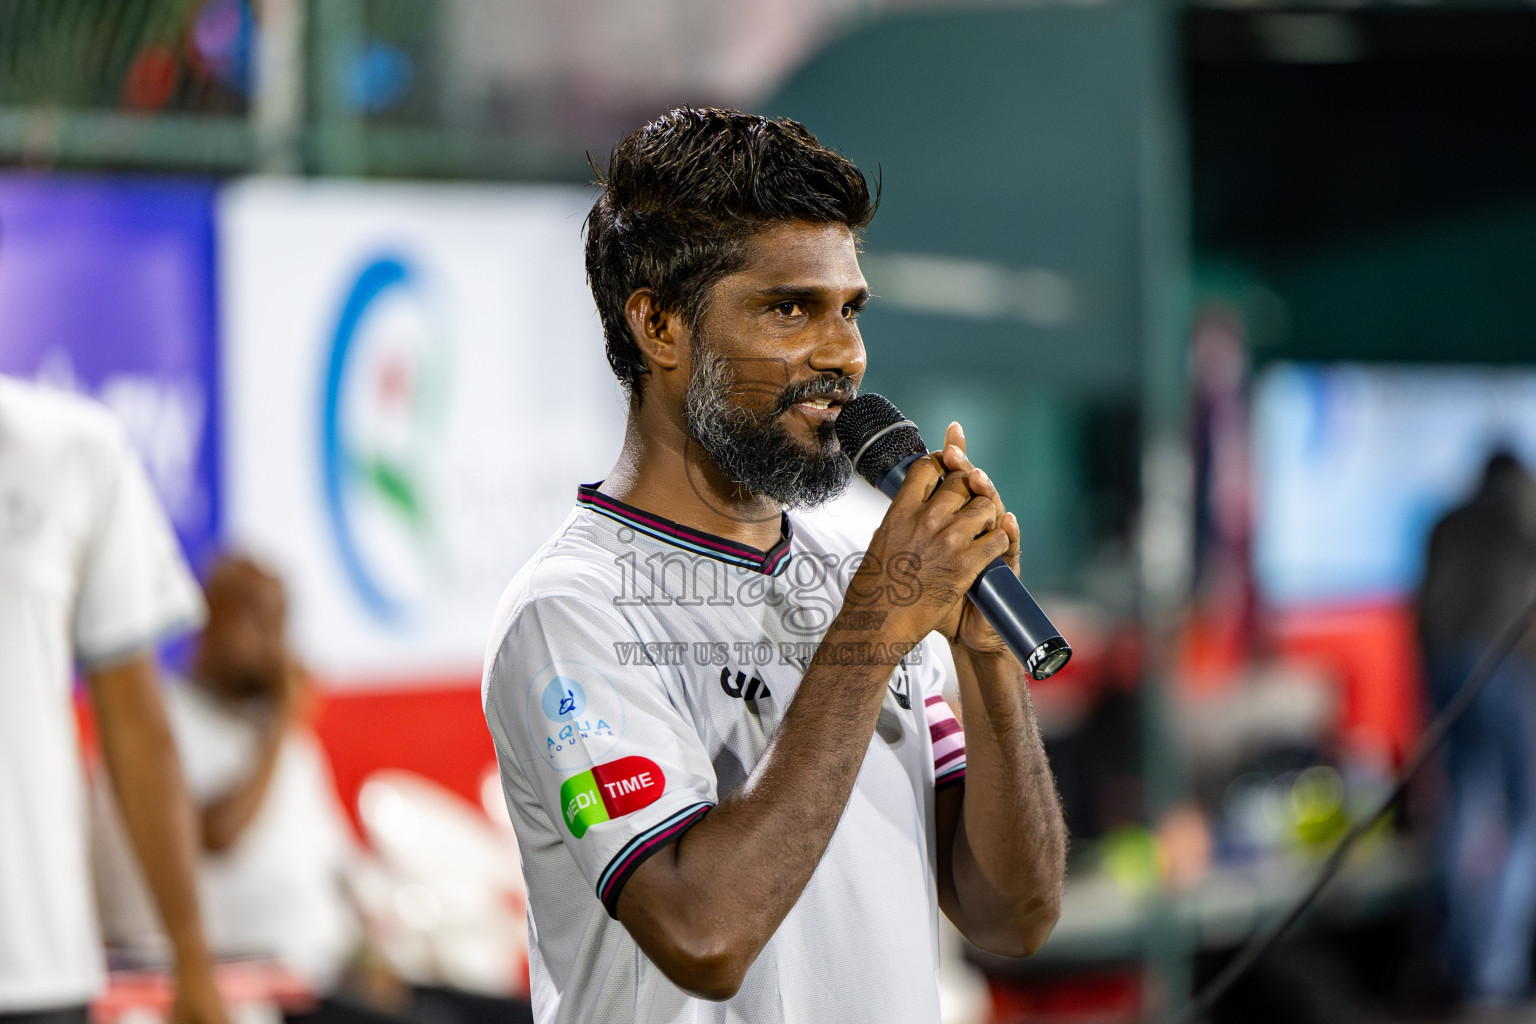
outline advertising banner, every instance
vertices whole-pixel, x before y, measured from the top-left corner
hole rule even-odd
[[[514,572],[571,512],[577,484],[601,479],[616,458],[626,406],[604,357],[601,329],[584,277],[581,228],[593,194],[579,187],[487,187],[251,181],[224,190],[219,209],[223,319],[227,533],[232,543],[274,563],[290,586],[292,635],[302,657],[332,685],[460,683],[477,678],[495,603]]]
[[[184,548],[196,567],[212,548],[219,521],[216,462],[215,317],[211,184],[194,182],[12,174],[0,176],[0,372],[95,396],[122,419],[168,512]]]

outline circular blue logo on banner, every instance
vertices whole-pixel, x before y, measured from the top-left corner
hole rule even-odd
[[[363,265],[342,302],[327,363],[322,398],[321,433],[323,493],[332,536],[347,579],[364,607],[380,622],[397,625],[425,595],[441,571],[434,496],[440,491],[433,474],[447,406],[448,352],[440,320],[418,274],[401,256],[380,256]]]

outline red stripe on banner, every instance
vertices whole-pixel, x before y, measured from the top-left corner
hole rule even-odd
[[[356,825],[358,792],[369,775],[382,768],[404,769],[431,779],[480,806],[480,782],[495,765],[495,753],[481,707],[479,678],[426,681],[407,687],[371,688],[319,686],[319,709],[312,723],[330,758],[339,795]]]
[[[935,764],[936,769],[953,760],[965,756],[965,748],[962,746],[936,759]]]
[[[1374,758],[1400,763],[1421,729],[1422,685],[1415,619],[1409,603],[1382,602],[1347,605],[1319,605],[1287,609],[1274,616],[1273,633],[1279,651],[1288,657],[1322,666],[1341,683],[1342,709],[1338,740],[1348,753],[1368,762]]]

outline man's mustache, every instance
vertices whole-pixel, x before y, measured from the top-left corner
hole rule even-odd
[[[791,385],[782,392],[776,407],[770,415],[778,416],[798,403],[818,398],[826,398],[845,404],[855,399],[858,393],[858,383],[850,376],[838,376],[828,374]]]

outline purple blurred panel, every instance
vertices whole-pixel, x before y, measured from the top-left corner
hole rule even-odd
[[[0,175],[0,371],[82,391],[101,399],[123,419],[170,514],[185,550],[196,564],[211,551],[217,537],[217,389],[214,286],[213,183],[193,181],[26,175]]]

